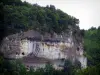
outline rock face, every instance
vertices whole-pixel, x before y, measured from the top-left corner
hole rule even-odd
[[[82,40],[81,36],[78,36],[74,34],[76,33],[72,34],[74,33],[72,31],[66,32],[68,33],[63,33],[59,34],[59,35],[55,33],[51,34],[47,33],[43,34],[43,35],[36,31],[30,30],[26,32],[17,33],[17,34],[10,35],[4,38],[4,40],[2,42],[1,48],[1,52],[3,52],[5,57],[10,58],[16,59],[18,58],[22,58],[24,64],[28,66],[28,67],[33,66],[35,68],[42,67],[46,66],[44,65],[49,62],[50,63],[54,66],[54,68],[58,69],[62,69],[62,67],[64,64],[64,60],[66,59],[70,59],[74,62],[76,60],[77,60],[81,63],[81,67],[85,68],[87,64],[86,65],[87,61],[86,57],[83,56],[83,49]],[[77,36],[78,38],[74,37]]]

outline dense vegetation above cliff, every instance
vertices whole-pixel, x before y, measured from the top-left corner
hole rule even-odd
[[[74,17],[69,15],[66,13],[65,13],[59,9],[56,9],[55,6],[51,5],[50,6],[42,7],[36,4],[34,4],[32,5],[26,2],[22,2],[19,0],[2,0],[2,3],[1,4],[3,5],[4,17],[4,23],[6,27],[5,27],[7,30],[7,34],[15,33],[18,32],[27,30],[32,29],[39,31],[42,33],[47,32],[52,33],[54,32],[59,33],[67,30],[69,25],[70,26],[71,26],[75,27],[79,22],[79,20]]]

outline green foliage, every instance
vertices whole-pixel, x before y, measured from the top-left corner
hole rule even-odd
[[[28,71],[27,69],[22,63],[20,60],[13,60],[7,61],[9,60],[2,58],[4,57],[0,57],[0,75],[75,75],[75,71],[76,72],[73,67],[71,63],[72,62],[67,61],[65,62],[66,66],[67,67],[62,70],[55,70],[52,65],[51,65],[48,63],[45,68],[40,68],[36,70],[33,69],[35,68],[30,67],[30,68]]]
[[[31,29],[37,30],[38,31],[42,33],[48,32],[50,33],[57,32],[55,33],[60,33],[67,30],[68,28],[68,26],[76,26],[79,22],[79,20],[74,17],[71,16],[58,9],[54,8],[56,7],[52,5],[46,7],[42,7],[36,4],[32,5],[26,2],[22,2],[19,0],[2,0],[1,2],[3,3],[3,7],[4,19],[5,28],[3,29],[5,30],[6,27],[6,35],[13,34],[11,33],[16,33],[21,31],[25,31]]]
[[[99,28],[97,29],[92,27],[91,29],[85,31],[84,42],[84,50],[86,51],[86,55],[88,59],[88,64],[89,66],[94,65],[96,65],[100,63],[100,29]]]
[[[78,75],[100,75],[100,64],[98,65],[85,68],[87,69],[80,70],[75,74]]]
[[[4,17],[3,8],[3,4],[4,3],[0,2],[0,43],[5,35],[5,31],[6,29],[4,23]],[[1,35],[2,35],[2,36],[1,37]]]
[[[73,67],[71,61],[67,60],[66,60],[64,64],[64,72],[68,73],[66,74],[68,75],[72,75],[72,71]]]
[[[76,75],[100,75],[100,27],[96,28],[92,27],[88,30],[85,30],[84,33],[84,44],[85,56],[87,57],[88,61],[88,67],[86,69],[78,70],[77,69]]]
[[[53,32],[60,33],[68,30],[68,28],[70,25],[73,29],[73,33],[76,38],[76,41],[80,39],[76,36],[80,36],[79,34],[75,34],[79,32],[77,31],[78,27],[77,24],[79,24],[79,20],[74,17],[71,16],[65,13],[59,9],[56,9],[55,6],[51,5],[50,6],[42,7],[36,4],[32,5],[26,2],[21,2],[21,0],[1,0],[0,3],[0,34],[3,36],[0,36],[0,43],[3,38],[3,37],[8,35],[10,34],[17,33],[23,31],[25,31],[31,29],[36,30],[42,33],[42,34],[46,32],[53,33]],[[35,70],[31,68],[28,72],[27,70],[23,64],[19,62],[15,61],[13,61],[9,62],[9,61],[4,59],[3,56],[0,56],[0,75],[100,75],[100,27],[96,28],[92,27],[91,29],[87,30],[81,30],[81,36],[84,36],[84,45],[85,55],[87,56],[88,60],[88,66],[86,69],[80,70],[80,63],[77,62],[77,63],[74,67],[71,62],[67,60],[65,63],[64,68],[63,70],[56,70],[52,67],[53,66],[49,64],[43,69],[39,69],[35,71]]]

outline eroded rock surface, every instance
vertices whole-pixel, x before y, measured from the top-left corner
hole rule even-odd
[[[57,69],[61,68],[62,67],[58,65],[62,65],[64,61],[61,60],[64,59],[71,59],[73,61],[77,60],[80,61],[82,67],[85,68],[86,66],[87,61],[86,57],[83,56],[83,52],[82,37],[78,35],[77,35],[71,31],[70,31],[66,33],[57,34],[55,33],[52,34],[48,33],[43,34],[43,35],[36,31],[30,30],[26,32],[17,33],[17,34],[10,35],[4,38],[4,40],[2,42],[1,48],[1,52],[3,52],[5,57],[8,58],[14,58],[12,59],[22,58],[24,63],[25,64],[29,66],[40,67],[38,66],[42,67],[45,66],[45,63],[49,62],[53,64],[53,66]]]

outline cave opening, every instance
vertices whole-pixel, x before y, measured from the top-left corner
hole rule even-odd
[[[77,47],[77,51],[79,51],[79,47]]]
[[[24,51],[23,53],[22,51],[22,55],[25,55]]]

